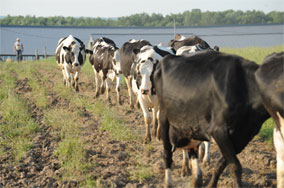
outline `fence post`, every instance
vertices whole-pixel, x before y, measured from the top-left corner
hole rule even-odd
[[[39,60],[38,59],[38,51],[39,50],[35,49],[35,61]]]
[[[44,58],[47,59],[47,55],[46,46],[44,48]]]

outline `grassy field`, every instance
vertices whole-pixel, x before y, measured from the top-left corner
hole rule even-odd
[[[57,75],[58,79],[50,81],[52,72],[58,69],[53,56],[47,60],[22,62],[0,63],[0,156],[7,158],[6,163],[13,164],[20,164],[31,152],[35,146],[34,138],[39,134],[43,134],[46,129],[50,129],[50,134],[57,140],[54,146],[54,150],[49,154],[55,157],[60,167],[59,175],[56,181],[63,182],[72,180],[78,182],[80,187],[96,187],[105,186],[109,184],[103,184],[97,174],[93,174],[93,172],[99,164],[88,159],[88,149],[93,147],[89,137],[85,137],[94,129],[92,122],[88,119],[94,119],[98,121],[98,131],[102,134],[108,133],[111,138],[120,142],[142,143],[143,135],[131,127],[125,126],[127,119],[121,118],[121,114],[117,113],[117,108],[106,105],[104,100],[94,100],[93,96],[75,93],[71,90],[64,87],[62,83],[62,78]],[[142,152],[137,148],[129,148],[129,153],[125,156],[129,161],[133,161],[140,168],[130,169],[128,179],[131,181],[143,182],[155,176],[148,164],[142,161],[143,155],[138,155],[134,152]],[[239,55],[256,62],[260,64],[265,57],[273,52],[284,51],[284,46],[262,48],[256,47],[236,49],[220,49],[224,52]],[[263,126],[257,137],[259,139],[266,140],[271,146],[274,123],[270,118]],[[88,59],[82,70],[85,80],[94,80],[94,75]],[[149,145],[143,151],[153,150],[153,146]],[[52,104],[55,100],[59,100],[61,104]],[[50,74],[39,74],[40,70]]]

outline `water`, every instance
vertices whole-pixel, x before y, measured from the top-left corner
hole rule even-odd
[[[24,54],[34,54],[37,48],[39,54],[43,54],[45,46],[47,50],[47,54],[54,54],[57,43],[60,38],[71,34],[79,38],[87,45],[91,34],[93,34],[93,38],[104,36],[108,37],[114,40],[118,47],[121,47],[123,43],[131,39],[144,39],[149,40],[153,45],[162,42],[166,45],[173,38],[174,28],[143,28],[139,27],[131,28],[125,28],[88,27],[30,27],[0,26],[0,37],[1,41],[0,50],[0,54],[13,54],[13,44],[18,36],[24,44]],[[283,24],[276,24],[271,25],[256,25],[234,26],[222,26],[200,27],[186,27],[176,28],[176,33],[180,33],[186,36],[196,35],[207,41],[210,46],[218,45],[220,48],[225,47],[238,48],[254,46],[261,46],[263,47],[268,46],[283,45],[284,43]]]

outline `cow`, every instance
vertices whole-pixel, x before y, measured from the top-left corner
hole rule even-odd
[[[71,85],[76,88],[74,89],[79,92],[79,84],[78,86],[79,75],[81,68],[85,62],[86,57],[86,53],[92,53],[87,49],[85,49],[85,46],[83,42],[79,39],[70,35],[68,37],[62,38],[58,41],[57,47],[55,52],[56,56],[56,61],[60,68],[62,69],[64,85],[65,84],[69,89]]]
[[[209,44],[207,42],[200,38],[196,36],[187,37],[187,38],[181,35],[177,34],[175,37],[175,39],[171,40],[168,44],[168,46],[173,48],[173,49],[177,51],[180,47],[185,46],[193,46],[197,44],[199,44],[202,49],[205,49],[210,48]]]
[[[152,135],[156,136],[157,125],[157,121],[158,105],[155,93],[151,89],[151,78],[150,78],[152,71],[153,67],[166,55],[175,53],[171,48],[160,46],[156,46],[146,45],[139,49],[133,49],[133,53],[137,55],[133,64],[132,64],[130,73],[131,79],[131,86],[134,93],[136,95],[140,105],[143,112],[145,125],[146,127],[145,144],[149,143],[152,139],[151,138],[151,115],[149,110],[152,109],[152,116],[153,128]]]
[[[227,165],[235,183],[235,187],[241,187],[242,183],[241,179],[242,169],[241,165],[236,155],[241,152],[248,143],[259,131],[263,122],[269,118],[269,116],[262,103],[261,97],[258,91],[254,74],[260,66],[255,63],[235,55],[231,55],[209,50],[205,51],[199,52],[192,56],[178,56],[168,55],[156,66],[154,71],[153,82],[159,103],[160,108],[158,122],[158,138],[162,140],[164,150],[165,172],[165,187],[172,185],[171,173],[172,155],[176,148],[188,149],[191,157],[192,169],[191,187],[200,187],[202,183],[202,174],[199,165],[197,148],[201,141],[209,141],[213,138],[221,150],[222,155],[219,160],[207,187],[216,187],[219,177]]]
[[[125,77],[125,80],[128,88],[129,100],[129,104],[132,109],[134,107],[133,102],[133,93],[131,85],[131,74],[130,76],[131,67],[136,58],[136,54],[134,53],[133,52],[134,49],[139,49],[146,45],[151,45],[149,41],[145,40],[136,40],[132,39],[127,42],[125,42],[122,46],[120,50],[121,68],[122,73]],[[137,105],[137,100],[136,103]]]
[[[99,94],[103,94],[106,87],[106,97],[110,104],[111,103],[111,99],[109,94],[110,90],[110,85],[109,80],[110,80],[114,81],[116,78],[116,83],[117,103],[121,105],[120,90],[120,84],[122,76],[121,72],[119,48],[117,48],[115,44],[112,40],[105,37],[101,37],[103,38],[96,39],[92,48],[92,54],[89,58],[89,60],[93,68],[95,75],[96,89],[95,96],[98,98]]]
[[[169,47],[144,45],[141,49],[134,49],[134,53],[136,54],[136,60],[132,66],[131,72],[132,78],[132,86],[134,93],[138,96],[138,100],[140,105],[143,112],[146,129],[145,144],[151,141],[150,127],[151,119],[151,115],[149,109],[152,109],[152,122],[153,124],[152,135],[156,136],[157,128],[157,121],[158,116],[159,106],[155,92],[152,86],[153,77],[152,71],[157,65],[164,56],[175,53],[175,50]],[[189,155],[185,152],[183,152],[183,160],[182,171],[181,175],[184,176],[188,173],[189,169],[188,168],[188,161]],[[204,142],[205,148],[204,155],[202,159],[204,164],[210,164],[210,156],[209,152],[210,144],[209,142]],[[197,48],[194,49],[197,50]]]
[[[277,155],[277,187],[280,188],[284,187],[284,118],[283,120],[284,114],[284,52],[279,53],[274,53],[268,56],[264,59],[263,63],[259,69],[255,74],[257,83],[258,85],[259,91],[261,95],[264,106],[275,122],[276,126],[274,129],[273,139]]]

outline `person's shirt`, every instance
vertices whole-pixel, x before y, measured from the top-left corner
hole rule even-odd
[[[15,50],[23,50],[23,44],[21,42],[17,41],[15,43]]]

